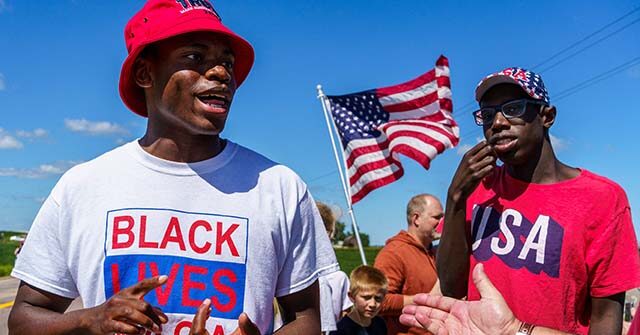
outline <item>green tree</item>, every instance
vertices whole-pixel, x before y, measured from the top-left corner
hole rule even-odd
[[[361,241],[363,247],[369,247],[370,245],[370,239],[368,234],[361,232],[359,233]]]
[[[337,221],[335,225],[334,240],[337,241],[342,241],[346,238],[345,229],[345,223],[338,221]]]
[[[357,242],[353,233],[349,231],[349,235],[345,238],[345,246],[349,246],[353,247],[357,246]],[[370,239],[368,234],[360,232],[360,239],[363,247],[368,247],[370,244]]]
[[[348,236],[353,238],[354,234],[352,230],[345,232],[346,228],[346,224],[342,222],[338,221],[335,223],[334,241],[344,241]],[[368,234],[360,231],[360,238],[364,248],[370,246],[370,238]]]

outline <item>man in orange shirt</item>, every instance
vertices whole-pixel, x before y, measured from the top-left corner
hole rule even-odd
[[[410,328],[401,324],[398,319],[402,312],[403,306],[413,303],[413,295],[425,292],[440,294],[439,285],[435,264],[435,258],[431,248],[435,229],[443,215],[443,209],[439,200],[434,196],[427,194],[420,194],[415,196],[409,201],[406,212],[408,225],[406,231],[402,230],[395,236],[389,239],[384,247],[377,256],[374,266],[382,271],[388,279],[388,292],[383,302],[380,314],[385,320],[389,335],[400,334],[431,334],[416,327]]]

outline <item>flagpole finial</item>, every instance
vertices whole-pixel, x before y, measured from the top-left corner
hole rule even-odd
[[[318,94],[318,98],[321,98],[325,96],[325,95],[322,89],[322,85],[318,84],[316,87]]]

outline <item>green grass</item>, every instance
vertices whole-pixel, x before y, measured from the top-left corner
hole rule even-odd
[[[7,276],[9,275],[13,267],[15,260],[14,250],[18,247],[19,243],[14,241],[9,240],[11,236],[16,235],[23,235],[22,233],[14,232],[10,232],[4,231],[0,233],[0,277]]]
[[[362,264],[361,258],[359,252],[357,248],[334,248],[334,250],[342,271],[349,275],[352,270],[356,267]],[[373,265],[375,258],[382,247],[378,246],[372,247],[365,247],[365,257],[367,260],[368,265]]]

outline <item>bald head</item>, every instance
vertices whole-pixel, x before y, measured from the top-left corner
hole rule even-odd
[[[411,198],[407,205],[406,212],[406,216],[408,225],[412,225],[413,215],[416,214],[420,214],[425,212],[429,208],[435,206],[441,207],[440,201],[433,195],[424,193],[425,194],[418,194]]]

